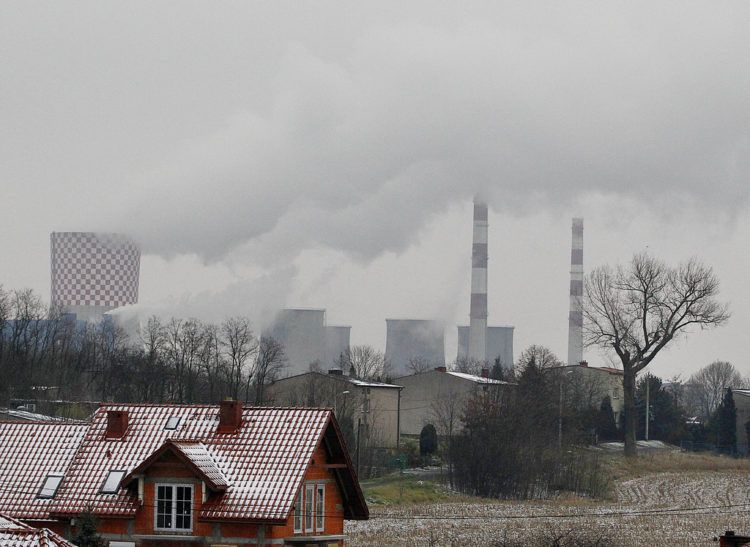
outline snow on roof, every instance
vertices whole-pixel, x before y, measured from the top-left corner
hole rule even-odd
[[[366,387],[389,388],[402,388],[402,386],[387,383],[371,381],[360,380],[355,378],[346,377],[349,382],[354,385],[361,387]]]
[[[0,514],[0,545],[11,547],[75,547],[74,545],[55,533],[47,529],[36,529],[12,518]]]
[[[185,405],[112,405],[104,405],[97,411],[55,497],[50,513],[57,516],[78,514],[91,506],[95,513],[117,516],[133,516],[139,505],[139,500],[122,485],[117,494],[99,493],[110,470],[125,470],[129,475],[169,440],[206,475],[226,479],[227,489],[210,502],[203,505],[199,517],[204,519],[285,521],[291,511],[295,497],[322,436],[331,425],[332,412],[328,409],[255,407],[242,409],[242,426],[232,433],[218,433],[219,406]],[[128,412],[128,427],[122,439],[106,439],[107,410]],[[167,418],[178,415],[183,417],[176,430],[164,429]],[[350,462],[347,471],[356,484]],[[367,511],[362,498],[362,507],[357,515]],[[358,490],[348,494],[356,497],[362,495]]]
[[[509,384],[509,382],[488,378],[467,373],[458,372],[454,371],[446,371],[445,374],[449,374],[456,377],[467,380],[477,383],[485,384],[504,385]]]
[[[732,389],[732,393],[734,394],[738,394],[744,396],[750,397],[750,389]]]
[[[24,410],[2,408],[4,409],[0,409],[0,419],[1,421],[4,415],[17,421],[51,422],[83,423],[82,421],[70,419],[62,417],[52,416],[31,412]]]
[[[0,495],[0,513],[13,517],[22,517],[28,519],[49,519],[49,510],[53,500],[37,497],[47,477],[54,474],[62,474],[70,465],[88,427],[84,424],[25,422],[0,422],[0,482],[2,495]]]

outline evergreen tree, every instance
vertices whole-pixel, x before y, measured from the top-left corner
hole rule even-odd
[[[615,420],[610,398],[609,396],[605,396],[601,403],[597,422],[597,433],[600,441],[615,441],[619,439],[619,434]]]
[[[712,422],[712,428],[716,438],[717,448],[720,453],[731,454],[735,454],[737,450],[736,419],[737,414],[732,392],[731,388],[727,388],[721,403],[715,412]]]
[[[420,433],[419,445],[420,451],[420,455],[423,457],[435,453],[437,449],[437,432],[433,424],[428,424],[423,427]]]
[[[73,538],[73,543],[80,547],[105,547],[105,542],[97,532],[97,520],[90,509],[79,516],[77,524],[77,535]]]

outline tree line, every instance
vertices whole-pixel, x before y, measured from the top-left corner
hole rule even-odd
[[[0,286],[0,388],[0,401],[53,398],[61,400],[196,403],[218,401],[228,397],[256,404],[263,404],[265,386],[280,374],[286,364],[283,345],[272,337],[255,334],[249,319],[241,316],[228,318],[220,323],[205,322],[195,318],[162,320],[154,316],[141,326],[135,340],[113,321],[81,322],[48,306],[32,290],[5,290]]]

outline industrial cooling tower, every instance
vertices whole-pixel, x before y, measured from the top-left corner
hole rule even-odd
[[[444,322],[435,320],[405,319],[386,319],[387,329],[386,348],[385,357],[391,367],[393,377],[399,377],[410,373],[409,364],[412,359],[419,359],[434,367],[445,366]]]

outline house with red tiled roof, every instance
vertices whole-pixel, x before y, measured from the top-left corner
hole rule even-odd
[[[14,424],[15,430],[0,424],[0,444],[26,448],[15,457],[0,455],[0,480],[12,479],[22,485],[20,499],[0,489],[0,508],[19,520],[47,521],[51,528],[69,537],[75,532],[75,519],[89,510],[99,520],[98,531],[112,546],[123,547],[166,545],[344,545],[343,522],[347,519],[367,519],[369,512],[335,418],[330,409],[245,407],[233,400],[217,405],[102,405],[87,426],[67,426],[67,431],[47,429],[66,425]],[[58,448],[41,450],[37,444]],[[29,475],[22,481],[16,477]]]
[[[41,529],[37,529],[27,525],[15,519],[0,514],[0,545],[4,547],[76,547],[74,544],[69,542],[57,534],[46,528]]]

